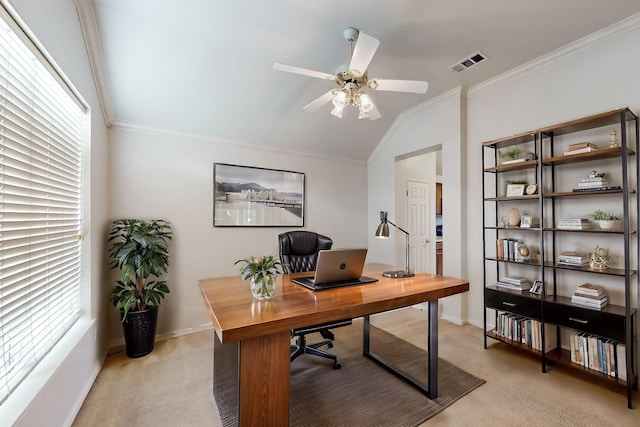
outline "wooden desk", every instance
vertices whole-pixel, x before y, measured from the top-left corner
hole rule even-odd
[[[470,285],[465,280],[428,274],[418,274],[412,278],[394,279],[382,277],[383,265],[368,265],[363,274],[380,279],[375,283],[313,292],[290,281],[291,277],[310,274],[279,275],[274,296],[270,301],[257,301],[252,298],[248,283],[243,283],[239,276],[200,280],[200,287],[216,333],[214,348],[214,390],[219,377],[238,384],[237,397],[227,390],[224,394],[227,403],[238,404],[238,424],[242,426],[258,425],[289,426],[289,368],[290,332],[293,328],[349,318],[365,317],[363,352],[389,369],[394,370],[368,351],[368,315],[429,301],[429,374],[427,387],[422,390],[431,398],[437,397],[437,299],[467,291]],[[238,368],[228,364],[231,359],[237,361]],[[216,394],[219,406],[222,394]]]

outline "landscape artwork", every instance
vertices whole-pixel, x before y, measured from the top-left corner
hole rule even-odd
[[[214,163],[214,226],[236,226],[249,227],[256,226],[260,227],[271,226],[283,227],[304,226],[304,174],[299,172],[269,169],[220,163]]]

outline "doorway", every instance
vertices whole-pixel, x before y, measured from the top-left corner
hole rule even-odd
[[[436,182],[442,182],[442,166],[441,145],[427,149],[397,157],[395,165],[395,205],[396,219],[399,225],[406,228],[410,234],[410,268],[417,272],[436,273],[436,247],[434,243],[436,239]],[[402,239],[396,239],[395,246],[396,259],[404,264],[406,248],[406,240]],[[425,199],[420,201],[420,196]]]

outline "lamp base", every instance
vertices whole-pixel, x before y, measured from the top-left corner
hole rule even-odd
[[[383,277],[394,278],[402,278],[411,277],[415,276],[415,274],[410,272],[408,272],[405,270],[398,270],[394,271],[386,271],[382,273]]]

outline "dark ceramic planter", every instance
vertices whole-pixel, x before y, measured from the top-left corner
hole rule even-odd
[[[153,351],[155,339],[158,314],[158,306],[153,308],[141,311],[133,312],[129,312],[125,321],[122,322],[126,349],[126,355],[131,358],[137,358],[145,356]],[[124,314],[121,311],[121,316]]]

